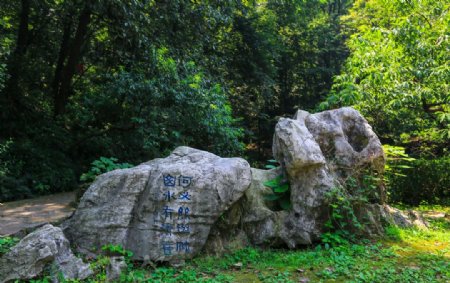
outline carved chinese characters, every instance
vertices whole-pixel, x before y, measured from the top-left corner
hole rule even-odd
[[[191,197],[189,189],[191,185],[193,177],[181,175],[175,177],[169,174],[163,176],[163,183],[166,190],[163,195],[164,199],[167,203],[164,207],[162,213],[162,217],[158,217],[158,213],[154,214],[156,223],[161,223],[162,234],[161,241],[161,249],[164,256],[172,256],[173,254],[190,253],[190,244],[189,235],[191,232],[189,223],[191,210],[190,205]]]
[[[251,173],[249,164],[241,158],[222,158],[210,153],[186,147],[179,147],[167,158],[153,160],[130,169],[112,171],[99,177],[91,186],[80,201],[80,205],[73,217],[65,224],[65,231],[81,253],[95,252],[104,244],[118,244],[133,252],[135,259],[145,260],[177,262],[192,257],[202,249],[208,237],[211,227],[221,214],[241,197],[251,183]]]

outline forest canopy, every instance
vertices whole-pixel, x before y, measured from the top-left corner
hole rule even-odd
[[[411,179],[392,176],[390,184],[401,188],[391,195],[395,201],[440,201],[449,197],[450,177],[448,171],[450,138],[449,75],[449,2],[444,0],[356,0],[283,0],[201,1],[169,0],[147,1],[91,0],[77,1],[55,0],[13,0],[0,3],[0,201],[72,189],[78,186],[80,174],[88,171],[92,162],[103,156],[134,164],[165,155],[179,145],[187,145],[225,156],[243,155],[256,167],[271,159],[271,144],[274,125],[279,117],[292,115],[298,108],[313,112],[344,106],[353,106],[362,112],[384,143],[403,147],[416,161],[404,167],[401,175],[412,169],[427,177],[418,185]]]

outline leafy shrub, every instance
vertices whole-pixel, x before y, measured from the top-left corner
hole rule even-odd
[[[337,246],[346,244],[350,242],[357,242],[359,236],[363,236],[366,233],[365,228],[366,219],[364,213],[361,214],[361,209],[370,203],[378,203],[380,199],[384,198],[384,191],[381,189],[382,181],[377,172],[369,168],[364,168],[353,173],[353,175],[348,177],[343,185],[338,186],[330,190],[326,195],[327,201],[329,205],[329,212],[328,219],[325,223],[325,232],[321,235],[322,241],[328,246]]]
[[[386,157],[385,171],[388,177],[385,181],[389,182],[389,176],[396,175],[402,177],[406,177],[406,175],[402,174],[400,170],[405,169],[413,168],[409,164],[416,159],[411,157],[405,152],[405,148],[400,146],[394,146],[385,144],[383,147]]]
[[[390,200],[393,202],[402,203],[410,205],[418,205],[422,202],[426,202],[430,204],[444,204],[450,200],[450,157],[447,156],[431,160],[425,159],[418,159],[411,162],[408,166],[409,168],[400,168],[399,173],[408,177],[393,174],[389,175],[389,185]]]
[[[120,245],[117,245],[110,244],[102,246],[102,251],[103,251],[110,255],[117,256],[123,256],[127,259],[130,259],[133,255],[134,254],[130,251],[126,250]]]
[[[328,219],[325,223],[326,232],[321,235],[322,242],[328,247],[329,245],[336,246],[346,244],[350,241],[355,241],[358,233],[354,231],[359,232],[364,228],[354,213],[354,202],[351,195],[342,187],[337,187],[329,191],[326,196],[329,202],[329,215]]]
[[[0,256],[1,256],[6,253],[15,245],[19,242],[19,239],[14,237],[10,237],[9,236],[5,237],[0,237]]]
[[[243,145],[239,140],[243,134],[241,129],[235,126],[237,121],[232,117],[232,110],[223,87],[209,77],[192,61],[182,61],[173,59],[166,48],[155,49],[149,61],[130,70],[120,70],[100,77],[104,83],[93,88],[71,109],[72,122],[96,139],[90,139],[89,150],[95,149],[103,155],[108,154],[136,162],[166,155],[177,146],[184,145],[207,150],[225,157],[235,155],[243,151]]]
[[[81,175],[80,179],[81,181],[90,182],[94,181],[96,177],[97,176],[104,173],[114,170],[119,169],[123,169],[133,167],[133,165],[128,163],[115,163],[119,160],[118,159],[113,157],[108,158],[104,157],[100,157],[100,158],[92,162],[91,165],[92,165],[89,171]]]
[[[44,137],[45,133],[41,133],[33,143],[29,139],[13,140],[11,139],[0,143],[0,201],[6,201],[23,198],[55,192],[71,190],[76,187],[76,176],[73,164],[68,157],[64,153],[50,145],[42,144],[40,139]],[[53,138],[48,137],[46,143],[52,143]]]
[[[21,167],[21,163],[11,158],[11,146],[13,145],[13,141],[10,139],[0,143],[0,201],[6,201],[16,196],[22,199],[24,196],[31,195],[30,189],[26,185],[23,179],[18,179],[13,176],[13,172]]]

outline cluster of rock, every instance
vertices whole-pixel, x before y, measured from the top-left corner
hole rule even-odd
[[[275,128],[273,152],[281,167],[271,170],[251,169],[248,162],[240,158],[222,158],[210,153],[187,147],[178,147],[168,158],[156,159],[133,168],[113,171],[99,176],[83,196],[73,216],[62,224],[62,229],[47,225],[27,236],[7,254],[0,259],[0,282],[17,279],[31,278],[41,273],[45,266],[52,265],[66,278],[85,278],[93,272],[70,252],[69,241],[77,252],[86,255],[97,255],[105,244],[119,245],[133,252],[134,259],[145,261],[164,261],[176,264],[194,256],[203,250],[217,253],[229,247],[237,247],[249,244],[265,246],[282,245],[292,248],[319,240],[329,216],[329,202],[327,195],[332,189],[344,185],[347,179],[362,171],[380,175],[383,171],[385,161],[381,143],[366,120],[355,110],[349,107],[313,114],[299,110],[293,119],[281,118]],[[358,214],[368,220],[368,233],[381,233],[383,221],[408,225],[413,224],[406,216],[384,205],[384,190],[381,183],[370,194],[370,202],[358,209]],[[265,197],[273,192],[263,183],[280,175],[289,181],[292,209],[275,211]],[[113,264],[111,273],[118,273],[114,268]]]
[[[31,279],[37,276],[43,272],[44,268],[55,268],[54,273],[56,277],[60,273],[65,279],[84,279],[93,274],[88,264],[83,263],[81,259],[75,257],[70,249],[69,242],[64,235],[60,228],[47,224],[25,237],[5,255],[0,260],[0,282],[4,282],[13,281],[19,279]]]

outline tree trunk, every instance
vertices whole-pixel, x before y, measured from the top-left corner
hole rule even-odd
[[[4,93],[11,105],[11,108],[17,111],[20,104],[20,97],[22,92],[19,85],[20,77],[22,70],[23,57],[27,51],[28,43],[29,32],[28,28],[29,22],[30,4],[30,0],[22,0],[21,5],[20,20],[18,32],[16,47],[8,62],[7,71],[8,69],[9,77],[5,85]]]
[[[289,95],[290,91],[288,79],[289,73],[288,75],[289,69],[289,61],[286,54],[283,54],[281,60],[281,65],[279,71],[280,97],[280,103],[279,108],[280,106],[280,111],[279,115],[283,115],[287,114],[289,110],[288,111]]]
[[[76,65],[79,61],[81,56],[81,51],[84,44],[87,40],[88,26],[90,22],[91,18],[91,11],[88,6],[88,4],[86,4],[79,17],[78,25],[74,39],[71,43],[71,47],[68,53],[68,58],[66,64],[62,70],[60,82],[53,84],[57,90],[54,97],[55,98],[54,105],[55,116],[59,115],[64,114],[68,100],[70,96],[71,86],[72,79],[75,73]]]
[[[68,55],[69,46],[71,31],[71,22],[67,22],[64,27],[63,35],[59,52],[57,64],[55,69],[54,78],[52,85],[52,89],[54,102],[54,105],[56,105],[57,98],[59,94],[63,68],[64,67],[64,63]],[[56,106],[55,109],[56,111]]]

